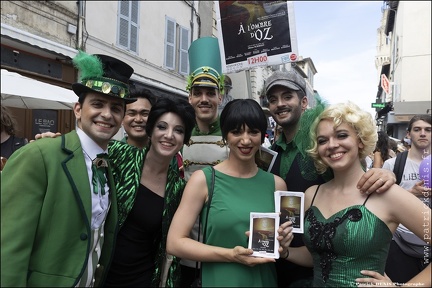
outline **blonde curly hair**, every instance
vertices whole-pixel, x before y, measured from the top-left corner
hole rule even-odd
[[[359,140],[363,143],[364,147],[359,149],[359,159],[362,160],[374,150],[378,137],[376,124],[371,114],[361,109],[355,104],[349,101],[345,103],[334,104],[328,107],[316,118],[311,127],[310,133],[311,143],[311,147],[307,152],[313,160],[318,173],[322,174],[329,168],[322,160],[318,153],[317,130],[318,125],[322,120],[329,119],[333,121],[336,128],[343,123],[350,125],[355,130]]]

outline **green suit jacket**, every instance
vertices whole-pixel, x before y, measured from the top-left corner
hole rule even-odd
[[[54,139],[41,139],[28,144],[15,152],[8,161],[1,175],[1,287],[21,286],[42,286],[73,287],[79,282],[86,267],[89,253],[91,236],[91,215],[92,211],[90,186],[84,157],[78,135],[74,131]],[[117,204],[114,182],[110,173],[109,177],[111,207],[105,223],[104,243],[97,275],[108,265],[112,255],[117,227]]]

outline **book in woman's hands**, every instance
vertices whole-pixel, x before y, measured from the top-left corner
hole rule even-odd
[[[284,191],[275,191],[274,195],[275,203],[275,209],[278,214],[280,211],[280,225],[290,220],[293,224],[293,233],[303,233],[304,225],[304,192]]]
[[[279,227],[279,213],[262,213],[250,212],[250,235],[248,244],[248,248],[253,250],[252,256],[262,257],[269,258],[279,258],[279,242],[277,239],[277,230]]]

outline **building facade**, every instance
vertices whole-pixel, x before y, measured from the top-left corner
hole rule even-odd
[[[136,72],[131,78],[135,87],[148,89],[157,96],[172,95],[187,97],[186,82],[189,67],[187,51],[192,41],[202,36],[215,36],[216,27],[214,20],[213,1],[80,1],[3,1],[1,12],[1,46],[2,50],[1,65],[2,69],[20,74],[49,84],[71,89],[71,84],[77,81],[77,73],[70,60],[81,50],[91,54],[105,54],[118,58],[132,66]],[[74,118],[71,110],[40,110],[11,107],[22,129],[18,135],[33,139],[35,132],[56,131],[66,133],[75,128]],[[36,127],[35,123],[41,122],[40,116],[43,123],[54,123],[51,127]],[[35,91],[35,93],[44,93],[44,91]]]
[[[378,37],[376,65],[378,71],[379,87],[377,94],[377,102],[385,103],[385,107],[377,110],[377,118],[381,129],[386,131],[389,135],[402,140],[406,134],[407,123],[415,114],[431,114],[431,1],[384,1],[382,9],[383,14],[381,26],[378,30]],[[383,73],[388,78],[390,87],[387,94],[382,87],[381,80]]]
[[[5,71],[15,72],[27,77],[52,85],[70,89],[71,84],[76,81],[76,73],[70,60],[77,53],[76,44],[76,22],[78,15],[78,7],[74,1],[3,1],[1,5],[1,62],[2,76]],[[29,109],[10,107],[18,123],[17,136],[33,139],[35,133],[54,130],[66,133],[75,128],[73,112],[70,110]],[[42,95],[48,92],[31,82],[34,95]],[[7,96],[2,94],[2,99]],[[70,94],[74,95],[71,89]]]
[[[1,12],[1,45],[2,51],[1,68],[53,85],[71,90],[71,84],[77,81],[78,75],[70,60],[81,50],[91,54],[106,54],[117,58],[131,65],[135,69],[131,79],[135,87],[148,89],[156,96],[174,95],[180,97],[187,97],[188,93],[185,89],[189,72],[188,55],[188,48],[193,41],[201,37],[208,36],[218,37],[214,1],[80,1],[3,1]],[[229,74],[233,82],[232,97],[237,98],[250,98],[263,103],[263,88],[267,77],[275,70],[284,70],[295,69],[308,80],[308,94],[310,105],[314,105],[313,75],[317,72],[311,58],[299,58],[299,62],[269,67],[258,67],[250,70]],[[33,140],[35,132],[54,131],[66,133],[75,128],[74,116],[71,110],[28,109],[12,108],[22,130],[21,135]],[[36,123],[54,123],[49,127],[41,127]],[[121,138],[124,131],[120,131],[116,138]],[[35,91],[35,93],[44,93],[44,91]]]

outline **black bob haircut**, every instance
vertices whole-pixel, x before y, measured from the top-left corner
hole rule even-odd
[[[236,99],[227,103],[222,112],[220,116],[220,124],[222,132],[222,136],[225,141],[229,132],[242,129],[244,125],[248,125],[249,129],[255,130],[259,130],[261,133],[261,143],[263,143],[267,128],[267,119],[264,112],[259,104],[255,100],[249,99]]]
[[[158,120],[163,114],[171,112],[179,116],[183,122],[185,127],[184,144],[186,144],[190,141],[191,134],[196,122],[195,117],[195,112],[193,106],[185,100],[178,97],[162,97],[164,98],[159,98],[150,110],[146,125],[146,131],[147,135],[151,136],[154,128]]]

